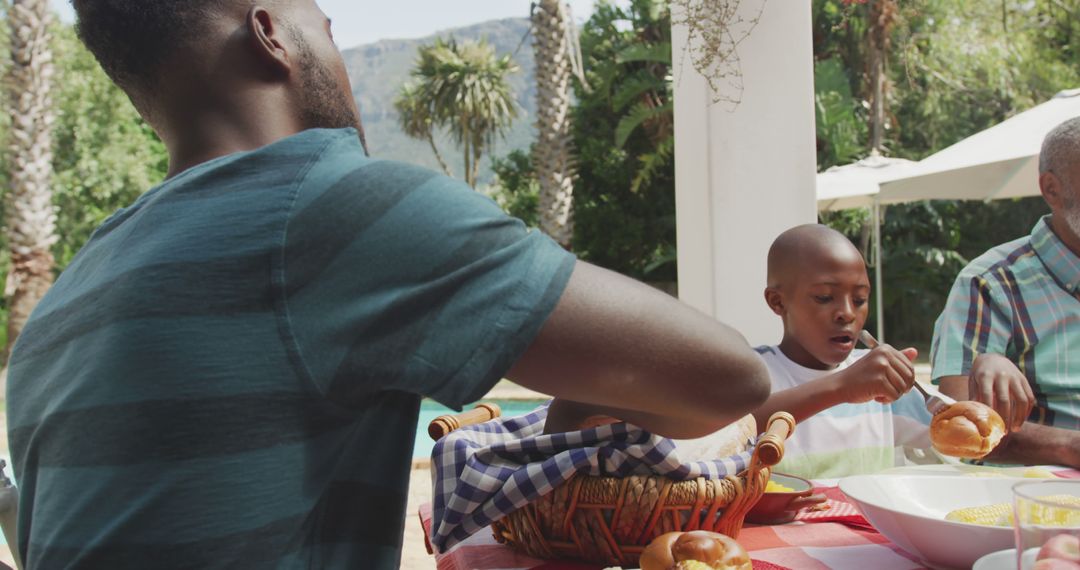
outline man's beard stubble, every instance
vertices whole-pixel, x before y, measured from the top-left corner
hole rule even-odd
[[[1075,236],[1080,237],[1080,199],[1073,191],[1073,189],[1070,185],[1064,195],[1062,212],[1064,220],[1069,228]]]
[[[299,52],[298,64],[300,69],[303,98],[301,112],[301,118],[306,128],[323,128],[334,129],[350,127],[356,129],[365,154],[369,155],[367,144],[362,124],[351,99],[351,93],[339,86],[327,67],[317,60],[309,46],[296,29],[292,35],[298,46]]]

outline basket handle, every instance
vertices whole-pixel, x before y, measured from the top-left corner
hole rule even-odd
[[[766,432],[759,440],[756,447],[756,453],[762,464],[770,467],[780,462],[784,453],[784,442],[795,430],[795,420],[791,414],[781,411],[775,413],[770,417]]]
[[[449,414],[440,416],[431,421],[428,427],[428,433],[431,438],[436,441],[453,431],[461,427],[480,423],[500,417],[501,409],[496,403],[479,403],[471,410],[455,414]]]

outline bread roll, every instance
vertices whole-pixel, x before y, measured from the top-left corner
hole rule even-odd
[[[991,452],[998,444],[1005,434],[1005,424],[999,414],[987,405],[973,401],[961,401],[946,408],[933,417],[930,427],[930,437],[934,448],[946,455],[962,458],[981,458]]]
[[[684,462],[718,460],[747,451],[748,441],[754,441],[758,435],[756,420],[752,414],[748,414],[739,420],[713,433],[700,438],[690,439],[678,439],[674,440],[679,459]]]
[[[703,567],[712,570],[752,570],[752,565],[749,555],[741,545],[726,535],[707,531],[690,531],[688,532],[671,532],[656,537],[644,550],[640,559],[641,570],[695,570]]]

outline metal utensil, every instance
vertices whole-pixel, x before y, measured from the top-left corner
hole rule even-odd
[[[916,380],[913,385],[924,397],[927,408],[933,415],[956,403],[956,400],[942,393],[934,385],[924,385]],[[864,345],[871,349],[875,348],[880,345],[875,338],[866,330],[862,330],[859,334],[858,338]]]

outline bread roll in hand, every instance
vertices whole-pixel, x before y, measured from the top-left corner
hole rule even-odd
[[[640,559],[641,570],[752,570],[752,565],[749,555],[741,545],[728,536],[718,533],[701,530],[685,532],[670,532],[656,537],[644,550]]]
[[[933,416],[930,426],[930,436],[933,447],[943,454],[961,458],[981,458],[990,453],[998,444],[1005,434],[1005,424],[1000,415],[989,406],[976,401],[962,401],[947,407]]]

